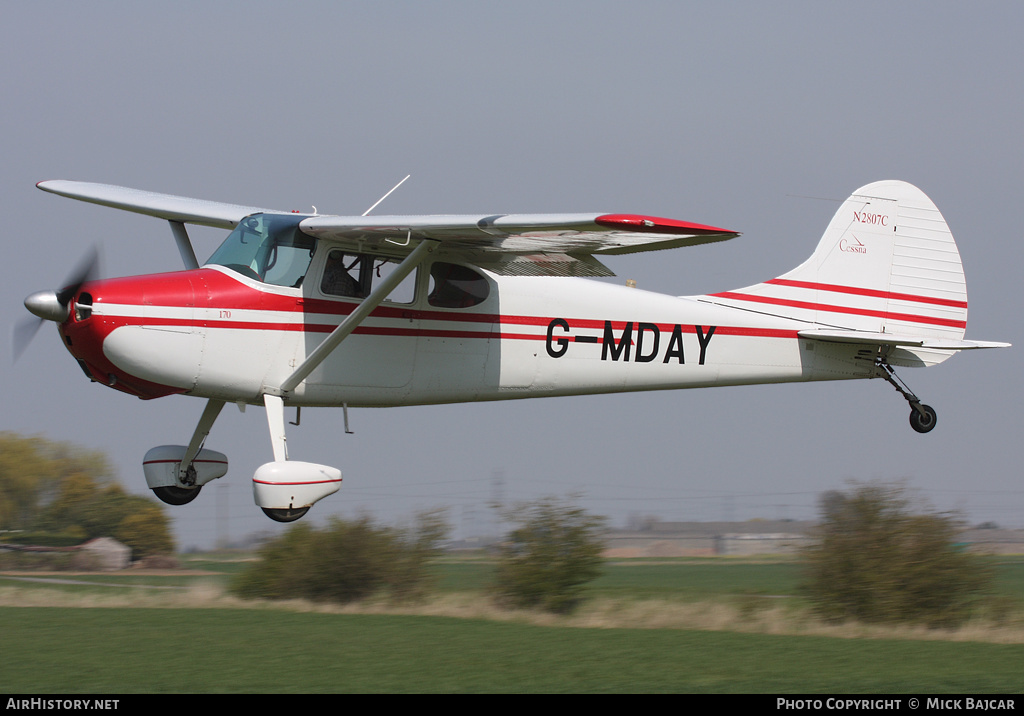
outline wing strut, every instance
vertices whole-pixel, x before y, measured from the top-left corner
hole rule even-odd
[[[438,242],[430,240],[423,240],[357,307],[345,319],[306,359],[288,378],[283,381],[278,390],[268,390],[268,393],[282,395],[292,391],[351,334],[370,313],[423,261],[427,254],[435,249]]]
[[[190,270],[199,268],[199,264],[185,226],[182,222],[172,220],[168,220],[180,255],[186,268]]]

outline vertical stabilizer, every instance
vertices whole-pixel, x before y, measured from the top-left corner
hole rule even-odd
[[[881,181],[860,188],[841,205],[811,257],[798,267],[780,277],[761,284],[705,297],[716,303],[787,317],[830,328],[958,340],[964,337],[967,314],[966,286],[959,253],[948,225],[932,201],[916,187],[902,181]]]

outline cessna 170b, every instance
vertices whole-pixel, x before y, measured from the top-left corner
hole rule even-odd
[[[207,399],[189,444],[152,448],[143,459],[147,485],[167,504],[184,504],[195,498],[204,484],[227,473],[227,457],[203,446],[218,414],[227,403],[265,405],[274,457],[253,476],[255,501],[272,520],[293,521],[340,486],[341,472],[334,467],[289,460],[285,431],[285,406],[393,406],[797,381],[883,378],[909,401],[911,426],[924,434],[936,425],[936,415],[895,376],[894,367],[931,366],[962,350],[1008,346],[1003,343],[964,340],[967,312],[965,280],[957,247],[943,217],[925,193],[902,181],[882,181],[860,188],[842,204],[809,260],[782,276],[747,288],[680,298],[584,279],[613,275],[597,257],[688,246],[731,239],[738,233],[706,225],[633,214],[343,216],[279,212],[91,183],[49,180],[36,185],[47,192],[168,220],[186,270],[98,281],[88,266],[62,290],[34,293],[24,303],[34,315],[58,323],[61,339],[89,379],[143,399],[181,393]],[[222,245],[200,267],[185,228],[190,223],[232,230]]]

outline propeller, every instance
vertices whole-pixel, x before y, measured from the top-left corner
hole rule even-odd
[[[69,314],[69,304],[83,284],[93,279],[97,273],[99,264],[99,252],[94,246],[82,260],[65,283],[65,287],[59,290],[38,291],[25,298],[24,305],[36,318],[24,318],[16,324],[12,332],[13,360],[17,360],[35,337],[44,320],[48,320],[60,323],[64,322]]]

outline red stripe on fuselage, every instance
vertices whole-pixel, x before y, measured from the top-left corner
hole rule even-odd
[[[175,308],[193,308],[198,312],[239,310],[274,312],[305,316],[311,322],[262,320],[245,321],[226,317],[221,319],[147,316],[118,316],[107,314],[99,316],[105,325],[104,336],[119,326],[142,326],[193,327],[244,330],[329,333],[337,327],[336,323],[313,322],[312,316],[335,316],[342,319],[354,310],[359,301],[307,298],[281,294],[252,286],[214,269],[194,270],[90,282],[89,289],[96,295],[98,311],[105,304],[140,305],[140,295],[144,306]],[[547,335],[500,330],[505,327],[524,326],[548,327],[553,317],[413,309],[393,305],[377,307],[370,315],[375,319],[397,319],[428,322],[484,324],[481,330],[457,330],[449,328],[414,328],[361,325],[355,330],[356,334],[385,336],[517,340],[545,340]],[[756,328],[737,326],[717,326],[716,334],[774,338],[797,338],[796,330]],[[614,331],[621,332],[629,322],[579,318],[567,320],[572,330],[604,330],[608,323]],[[671,333],[677,324],[649,322],[661,331]],[[632,321],[635,328],[639,329],[640,321]]]
[[[912,302],[966,309],[968,305],[966,301],[925,296],[848,286],[819,283],[777,278],[764,282],[768,284],[856,295]]]
[[[103,316],[104,320],[111,324],[110,330],[122,326],[159,326],[189,328],[194,327],[240,330],[301,332],[327,334],[334,330],[338,325],[251,321],[219,321],[195,320],[149,317],[125,317]],[[547,340],[545,333],[532,334],[494,330],[465,331],[438,328],[434,329],[360,325],[355,329],[354,334],[401,337],[428,337],[443,338],[519,340]],[[792,329],[776,329],[721,325],[715,327],[716,335],[726,335],[771,338],[797,338],[797,331]],[[671,333],[678,324],[614,321],[609,323],[613,331],[622,332],[628,323],[633,323],[633,330],[639,330],[640,325],[657,327],[660,332]],[[530,318],[529,324],[547,326],[553,318],[510,316],[511,321],[499,316],[494,322],[496,329],[506,324],[513,325],[525,323],[514,319]],[[589,319],[567,319],[570,329],[595,329],[604,330],[606,322]],[[598,342],[602,342],[603,336],[598,336]]]
[[[917,323],[957,328],[966,328],[966,320],[943,318],[851,307],[781,298],[746,294],[734,292],[712,293],[713,297],[730,299],[816,311],[821,311],[882,318]]]

